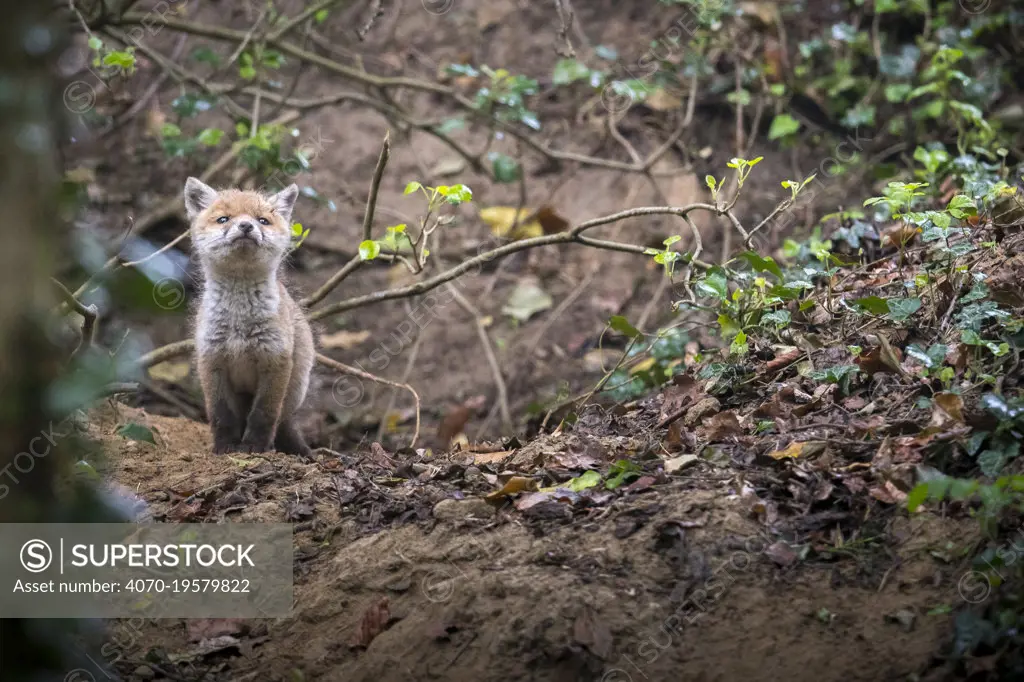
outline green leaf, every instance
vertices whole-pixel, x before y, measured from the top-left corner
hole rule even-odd
[[[797,120],[788,114],[779,114],[773,120],[768,135],[770,140],[778,139],[794,133],[800,129],[801,125]]]
[[[224,131],[216,128],[207,128],[200,133],[198,137],[199,142],[207,146],[215,146],[219,144],[224,135]]]
[[[763,257],[753,251],[747,251],[739,254],[739,257],[745,260],[756,272],[769,272],[781,280],[783,279],[783,272],[773,258],[769,257]]]
[[[609,321],[609,325],[613,330],[630,338],[637,339],[642,338],[643,334],[629,323],[627,319],[623,316],[612,316]]]
[[[134,71],[136,63],[135,55],[128,51],[113,51],[104,56],[102,63],[106,66],[110,66],[125,70],[130,73]]]
[[[978,458],[978,464],[983,475],[990,477],[994,477],[998,475],[1008,461],[1007,453],[1003,450],[989,449],[982,452]]]
[[[213,50],[208,47],[202,46],[204,47],[198,47],[191,52],[190,58],[196,62],[205,63],[215,67],[220,65],[221,59]]]
[[[445,197],[450,204],[456,205],[472,201],[472,191],[464,185],[459,184],[451,186],[440,186],[436,188],[437,192],[441,195]]]
[[[129,422],[120,427],[116,433],[121,436],[134,441],[144,442],[148,442],[155,445],[156,443],[153,432],[148,428],[142,425],[133,422]]]
[[[626,483],[639,477],[641,472],[640,468],[636,465],[628,460],[617,460],[610,468],[608,478],[605,484],[606,489],[612,490],[617,488]]]
[[[362,260],[367,261],[376,259],[380,253],[380,245],[376,242],[372,240],[366,240],[361,242],[359,248],[359,254]]]
[[[704,277],[697,281],[696,286],[697,290],[706,296],[712,296],[724,301],[728,299],[728,280],[725,272],[720,266],[714,266],[708,270]]]
[[[947,211],[954,217],[958,219],[977,215],[977,208],[974,202],[970,197],[963,195],[957,195],[952,198],[947,206]]]
[[[590,69],[585,65],[575,59],[561,59],[556,64],[552,77],[552,83],[557,86],[564,86],[580,80],[585,80],[589,78],[590,74]]]
[[[908,511],[913,512],[917,510],[924,501],[928,498],[929,488],[929,483],[920,483],[912,489],[907,498],[907,507]]]
[[[744,332],[740,331],[736,335],[732,341],[729,348],[730,355],[734,355],[741,356],[746,355],[749,351],[749,346],[747,342],[747,336]]]
[[[921,308],[922,302],[920,298],[906,298],[898,299],[895,298],[885,301],[890,311],[888,317],[895,321],[905,321]]]
[[[104,44],[102,40],[94,35],[89,37],[88,44],[89,48],[95,51],[102,49]]]
[[[408,183],[403,193],[405,195],[407,195],[417,191],[423,188],[422,184],[416,181],[411,181],[413,182]]]
[[[890,309],[888,301],[877,296],[870,296],[854,300],[853,304],[859,308],[875,315],[884,315],[889,313]]]
[[[518,162],[513,158],[501,153],[491,152],[488,156],[492,164],[492,170],[496,181],[500,183],[511,183],[519,180],[521,170]]]
[[[570,480],[564,485],[574,492],[579,492],[597,486],[601,481],[601,475],[596,471],[592,470],[588,470],[580,476]]]
[[[182,131],[178,126],[172,123],[165,123],[161,128],[161,137],[166,138],[175,138],[181,136]]]

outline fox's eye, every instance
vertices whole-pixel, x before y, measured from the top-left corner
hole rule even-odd
[[[223,216],[217,219],[217,223],[222,224],[228,222],[229,218],[228,216]]]
[[[263,225],[269,225],[270,221],[264,217],[261,217],[257,220]]]

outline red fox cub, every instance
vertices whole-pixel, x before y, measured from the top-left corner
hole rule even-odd
[[[213,453],[277,451],[309,457],[310,450],[294,423],[294,415],[305,398],[315,357],[313,336],[306,316],[281,283],[279,270],[292,244],[291,215],[299,190],[294,184],[272,196],[232,189],[218,192],[192,176],[185,183],[184,197],[191,228],[191,237],[205,280],[195,323],[195,340],[198,369],[213,437]]]

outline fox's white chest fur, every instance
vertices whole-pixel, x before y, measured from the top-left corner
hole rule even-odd
[[[260,361],[292,354],[293,337],[282,329],[280,320],[281,294],[277,281],[257,282],[220,282],[208,280],[202,296],[197,322],[197,351],[220,359],[219,365],[226,369],[231,383],[241,390],[254,391],[257,384]]]

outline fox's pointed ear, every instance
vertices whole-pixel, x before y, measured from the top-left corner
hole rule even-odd
[[[185,184],[184,195],[185,203],[188,217],[190,221],[194,220],[197,216],[214,202],[218,194],[218,192],[195,177],[189,177]]]
[[[290,225],[293,209],[296,201],[299,194],[299,190],[295,183],[268,198],[275,211],[281,216],[284,221]]]

